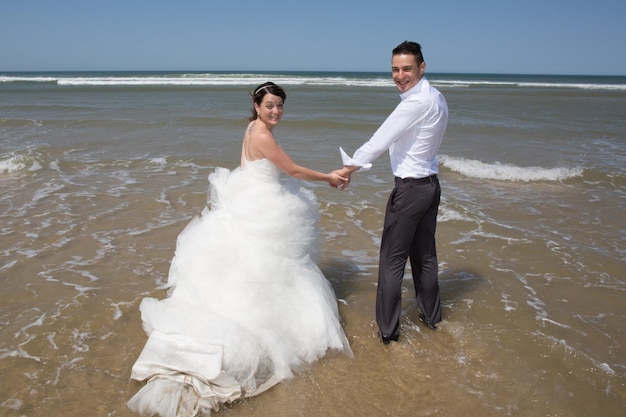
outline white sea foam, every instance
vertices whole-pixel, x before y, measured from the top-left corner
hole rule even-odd
[[[26,82],[39,83],[52,83],[69,86],[203,86],[256,85],[271,79],[279,85],[352,86],[388,87],[395,85],[386,73],[379,76],[356,76],[349,74],[318,74],[314,75],[239,73],[189,73],[185,74],[138,74],[99,76],[25,76],[20,75],[12,76],[0,76],[0,83]],[[484,79],[477,79],[472,76],[465,78],[461,76],[456,79],[447,79],[436,74],[431,74],[429,78],[432,84],[438,87],[457,88],[488,87],[521,88],[557,88],[597,90],[626,91],[626,84],[614,83],[561,81],[561,82],[521,80],[503,80],[496,77]]]
[[[271,78],[274,82],[280,85],[299,85],[326,86],[330,85],[383,87],[394,86],[390,78],[361,78],[326,76],[290,76],[271,74],[190,74],[185,76],[160,76],[156,77],[144,76],[120,76],[98,77],[75,77],[59,78],[55,81],[58,85],[77,86],[208,86],[257,85],[266,81]]]
[[[585,169],[578,167],[566,167],[546,168],[533,166],[523,167],[510,164],[490,163],[462,158],[453,157],[446,155],[440,155],[439,160],[442,165],[453,171],[468,177],[486,179],[517,182],[544,181],[560,181],[581,176]]]
[[[23,158],[19,156],[12,156],[6,159],[0,160],[0,173],[6,173],[10,174],[21,170],[25,168],[26,164]]]
[[[54,350],[59,350],[59,348],[55,341],[56,332],[52,332],[47,335],[47,339]]]
[[[519,81],[480,80],[465,80],[461,79],[455,80],[443,80],[434,78],[430,81],[434,86],[441,87],[454,87],[459,88],[482,87],[537,88],[565,88],[570,89],[601,90],[626,91],[626,84],[590,83],[558,82],[541,82]]]
[[[151,158],[150,161],[152,163],[163,166],[167,165],[167,158],[163,157],[159,157],[155,158]]]
[[[0,403],[0,407],[12,409],[12,410],[16,411],[22,408],[23,404],[23,401],[18,399],[12,398],[10,398]]]
[[[502,293],[502,296],[501,301],[504,305],[504,310],[507,312],[517,311],[518,306],[517,302],[511,300],[511,299],[510,295],[506,293]]]
[[[377,256],[371,256],[367,250],[357,250],[359,251],[351,250],[346,250],[341,250],[341,254],[355,262],[355,264],[360,265],[367,267],[369,265],[376,265],[377,261]]]
[[[27,170],[32,171],[37,171],[43,169],[42,165],[39,162],[35,161],[32,166]]]
[[[56,77],[52,77],[30,76],[0,76],[0,83],[21,82],[56,82],[58,78]]]
[[[111,303],[111,305],[114,311],[113,318],[113,320],[117,320],[121,318],[123,316],[122,307],[130,308],[134,305],[133,304],[132,302],[119,302],[115,303]]]
[[[76,329],[72,329],[72,337],[74,341],[72,347],[74,351],[82,353],[87,352],[90,350],[89,344],[86,342],[94,337],[88,332],[82,332]]]
[[[43,313],[30,323],[22,327],[19,331],[14,334],[15,339],[16,338],[23,334],[26,334],[29,329],[33,327],[40,327],[42,326],[47,315],[46,313]],[[35,311],[39,311],[38,309],[34,309]]]
[[[552,349],[561,348],[565,350],[566,353],[577,357],[582,357],[584,358],[593,364],[594,368],[583,368],[585,372],[593,372],[594,368],[609,376],[617,375],[614,369],[612,369],[611,365],[605,362],[598,360],[589,354],[579,349],[576,349],[568,344],[566,340],[562,339],[546,334],[540,331],[533,332],[534,336],[540,336],[552,343]]]
[[[50,182],[46,183],[44,187],[38,190],[33,193],[32,201],[35,202],[45,198],[64,188],[64,185],[59,183],[54,183]]]
[[[437,218],[437,222],[456,221],[473,221],[475,220],[453,209],[448,208],[444,206],[440,208],[440,212]]]
[[[30,354],[22,349],[22,347],[20,347],[16,350],[0,349],[0,359],[9,358],[20,358],[31,359],[41,363],[41,358]]]

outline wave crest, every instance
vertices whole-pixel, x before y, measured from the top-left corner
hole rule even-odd
[[[394,83],[387,73],[348,73],[344,72],[326,73],[242,73],[238,72],[228,73],[184,73],[133,72],[129,73],[107,73],[26,74],[0,75],[0,83],[49,83],[65,86],[137,86],[141,87],[166,86],[233,86],[257,85],[270,79],[280,85],[339,86],[380,87],[393,87]],[[551,89],[558,88],[592,90],[625,91],[626,87],[622,77],[602,78],[592,76],[575,79],[566,76],[550,79],[540,76],[521,77],[511,76],[491,76],[464,74],[434,74],[429,74],[429,81],[436,87],[449,88],[528,88]]]
[[[318,75],[258,74],[235,73],[229,74],[168,74],[154,75],[137,73],[133,75],[114,75],[92,76],[85,75],[75,76],[57,76],[53,77],[35,76],[0,76],[0,83],[22,82],[45,83],[51,83],[63,86],[162,86],[235,86],[257,85],[270,79],[280,85],[338,86],[390,87],[394,85],[391,79],[385,76]]]
[[[502,164],[498,162],[492,163],[486,163],[481,161],[462,158],[451,157],[446,155],[440,155],[439,160],[442,165],[451,170],[468,177],[494,180],[518,182],[545,181],[560,181],[581,176],[583,175],[584,169],[580,167],[566,167],[546,168],[533,166],[529,167],[524,167],[508,164]]]
[[[0,159],[0,173],[6,173],[11,174],[21,170],[25,168],[26,164],[23,157],[19,156],[12,156],[5,159]]]

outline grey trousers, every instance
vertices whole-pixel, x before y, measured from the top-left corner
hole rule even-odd
[[[433,325],[441,321],[441,313],[435,235],[438,209],[440,201],[441,190],[437,175],[419,179],[396,179],[396,185],[389,198],[386,211],[380,251],[379,270],[376,305],[376,313],[377,323],[383,338],[397,339],[399,335],[399,323],[402,303],[401,290],[407,259],[410,259],[413,278],[418,306],[426,321]]]

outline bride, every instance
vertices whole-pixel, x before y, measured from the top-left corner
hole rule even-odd
[[[179,235],[168,279],[169,297],[161,300],[146,297],[140,306],[144,329],[149,337],[131,372],[131,379],[148,382],[128,401],[129,408],[143,416],[182,417],[208,415],[223,403],[259,394],[304,368],[330,351],[341,351],[352,357],[352,352],[342,328],[333,289],[315,263],[319,214],[315,196],[295,181],[279,181],[280,171],[298,179],[329,182],[329,186],[345,188],[349,180],[333,172],[326,174],[297,165],[276,142],[271,130],[281,121],[286,94],[283,89],[269,81],[257,87],[252,95],[253,113],[244,135],[240,167],[232,171],[220,167],[208,177],[211,185],[208,205]]]

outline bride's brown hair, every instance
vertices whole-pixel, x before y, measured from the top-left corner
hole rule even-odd
[[[260,105],[262,101],[264,96],[269,93],[278,97],[282,98],[283,102],[287,101],[286,100],[286,94],[284,90],[279,86],[272,82],[268,82],[258,85],[250,95],[252,99],[254,104]],[[252,121],[256,120],[258,116],[253,105],[252,110],[252,116],[247,120]]]

